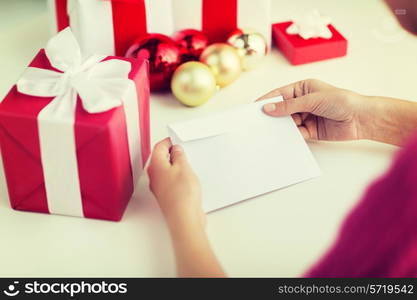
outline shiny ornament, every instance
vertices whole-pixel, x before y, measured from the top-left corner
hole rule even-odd
[[[177,32],[173,37],[174,40],[178,45],[180,49],[181,62],[194,61],[198,61],[200,56],[203,51],[208,45],[208,40],[204,33],[200,31],[192,29],[186,29]]]
[[[250,70],[256,67],[267,53],[267,43],[264,37],[259,33],[253,31],[247,30],[242,30],[238,29],[231,34],[228,39],[227,42],[236,48],[242,60],[242,66],[244,70]]]
[[[160,34],[147,34],[136,40],[126,53],[126,57],[131,58],[141,58],[149,60],[150,86],[152,91],[162,90],[169,88],[169,84],[173,73],[180,63],[180,51],[176,43],[170,37]]]
[[[221,87],[223,87],[231,83],[237,79],[242,71],[241,60],[237,50],[232,46],[228,44],[224,43],[215,43],[206,48],[201,55],[200,61],[208,65],[211,69],[216,79],[216,83]]]
[[[216,90],[216,82],[213,73],[207,65],[199,62],[188,62],[179,66],[173,75],[171,83],[171,89],[175,97],[183,104],[189,106],[198,106],[205,103],[212,97]]]

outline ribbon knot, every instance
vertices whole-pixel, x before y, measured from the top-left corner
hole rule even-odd
[[[332,33],[328,27],[330,23],[330,18],[323,16],[321,16],[318,10],[311,10],[292,19],[293,23],[287,28],[286,32],[289,34],[297,34],[304,39],[317,38],[322,38],[329,39],[332,37]]]
[[[126,61],[116,59],[110,60],[104,60],[106,56],[98,55],[94,55],[85,59],[82,57],[80,47],[71,30],[68,27],[59,33],[49,41],[45,49],[45,52],[52,66],[59,71],[28,67],[17,83],[17,88],[19,92],[33,96],[44,97],[55,97],[48,106],[55,107],[57,112],[60,111],[60,117],[74,115],[75,111],[75,105],[78,95],[80,96],[83,108],[90,113],[100,113],[121,105],[125,93],[130,83],[128,76],[132,65]]]
[[[57,96],[63,95],[64,94],[71,88],[75,88],[73,84],[77,82],[77,80],[80,76],[76,77],[81,73],[75,68],[71,69],[69,69],[69,70],[62,74],[61,78],[58,80],[57,85]]]

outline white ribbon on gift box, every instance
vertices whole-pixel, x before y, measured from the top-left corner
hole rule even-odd
[[[41,157],[48,205],[50,213],[77,216],[83,216],[82,202],[78,172],[74,128],[76,104],[78,94],[83,107],[88,113],[99,113],[107,111],[123,104],[125,113],[133,184],[136,184],[142,165],[140,141],[139,110],[135,83],[127,77],[132,67],[129,62],[115,59],[104,61],[105,56],[95,55],[83,60],[78,43],[70,29],[68,28],[59,33],[48,42],[45,52],[52,66],[62,72],[31,67],[27,68],[23,75],[17,82],[17,88],[20,93],[42,97],[55,97],[50,103],[41,110],[37,117],[40,142]]]
[[[304,39],[317,38],[322,38],[329,39],[332,37],[332,33],[328,27],[331,21],[329,17],[323,16],[318,12],[315,8],[314,10],[308,11],[292,19],[292,23],[286,30],[287,33],[293,35],[297,34]]]
[[[82,52],[86,55],[99,54],[111,55],[115,54],[113,15],[111,0],[67,0],[67,10],[70,17],[70,25],[80,44]],[[172,0],[145,0],[147,31],[151,33],[160,33],[168,35],[172,35],[173,31],[172,6]]]
[[[271,0],[238,0],[237,9],[237,27],[243,29],[251,29],[263,35],[267,41],[269,47],[271,44],[271,20],[270,16],[271,8]],[[174,0],[173,4],[174,18],[174,26],[175,30],[179,30],[193,28],[198,30],[202,29],[202,11],[203,0]]]

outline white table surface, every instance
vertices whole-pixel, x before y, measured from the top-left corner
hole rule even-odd
[[[322,255],[336,236],[340,224],[349,210],[358,200],[367,184],[386,169],[396,148],[378,143],[363,141],[340,143],[309,143],[324,175],[319,178],[258,197],[208,215],[208,233],[216,253],[230,276],[299,276]],[[175,276],[174,258],[167,230],[155,201],[147,190],[147,179],[143,177],[137,194],[130,203],[121,223],[13,211],[5,197],[0,199],[0,276],[153,276]],[[221,90],[207,105],[192,109],[182,106],[169,95],[151,95],[152,142],[156,142],[167,135],[166,123],[195,117],[253,99],[276,87],[298,80],[313,77],[343,87],[367,94],[391,96],[408,99],[417,99],[415,67],[417,60],[417,38],[403,31],[395,22],[390,12],[381,0],[320,0],[313,3],[321,12],[332,17],[335,25],[349,40],[348,57],[294,67],[288,64],[284,57],[274,49],[257,70],[243,74],[233,85]],[[32,58],[48,39],[48,18],[43,0],[0,0],[0,99],[4,96]],[[273,21],[284,21],[298,8],[312,8],[312,0],[299,1],[273,0]]]

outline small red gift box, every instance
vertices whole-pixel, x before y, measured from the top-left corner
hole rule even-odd
[[[121,219],[150,151],[149,112],[149,87],[147,62],[143,60],[133,60],[116,57],[95,56],[82,61],[79,48],[70,30],[64,30],[51,40],[46,48],[38,53],[17,83],[9,92],[0,104],[0,144],[7,190],[11,206],[18,210],[85,217],[117,221]]]
[[[275,44],[279,49],[293,65],[298,65],[333,58],[345,56],[347,52],[347,40],[331,25],[327,25],[332,34],[332,37],[328,39],[322,38],[316,38],[304,39],[297,34],[292,35],[286,32],[287,28],[292,24],[291,20],[290,22],[277,23],[272,25],[273,36]]]

